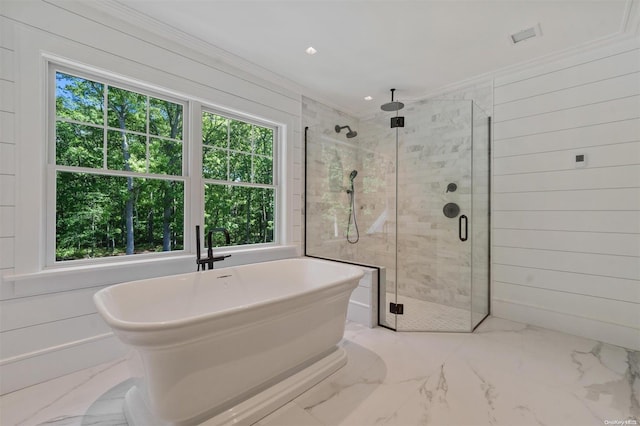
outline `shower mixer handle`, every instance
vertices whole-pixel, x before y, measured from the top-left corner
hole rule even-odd
[[[464,242],[468,240],[468,219],[466,215],[460,215],[459,220],[459,239]],[[464,235],[463,237],[462,228],[462,223],[464,219]]]

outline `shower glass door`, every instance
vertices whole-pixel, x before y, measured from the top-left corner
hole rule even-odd
[[[489,198],[490,190],[490,121],[487,114],[474,103],[472,107],[472,182],[471,193],[472,199],[471,232],[471,265],[472,269],[471,296],[471,315],[472,327],[474,328],[489,314],[489,254],[490,202]]]
[[[396,330],[401,331],[454,331],[467,332],[471,330],[472,249],[472,202],[473,172],[472,103],[468,101],[435,101],[431,100],[409,106],[400,112],[405,118],[405,127],[398,130],[397,176],[397,304],[402,305],[403,315],[396,315]]]
[[[372,309],[379,313],[378,324],[395,329],[395,315],[386,316],[387,309],[377,309],[395,301],[396,240],[395,231],[396,144],[389,144],[389,138],[394,132],[374,120],[359,126],[357,137],[347,138],[344,134],[335,132],[335,123],[349,123],[344,117],[334,117],[326,107],[305,99],[304,111],[307,116],[314,117],[305,131],[305,255],[372,267],[379,271],[379,292],[378,281],[374,282],[375,296],[363,294],[363,289],[357,289],[354,293],[361,299],[368,299]],[[369,309],[356,303],[356,309]],[[320,118],[330,117],[331,121]],[[359,236],[356,243],[354,235]],[[355,225],[357,219],[357,232]]]
[[[351,171],[359,169],[359,157],[357,145],[344,138],[340,138],[331,128],[317,130],[309,128],[306,135],[307,140],[306,147],[307,162],[306,167],[306,208],[315,214],[307,214],[305,223],[306,241],[306,255],[355,263],[358,262],[357,245],[348,243],[347,233],[350,211],[349,195],[347,191],[349,187],[349,175]]]

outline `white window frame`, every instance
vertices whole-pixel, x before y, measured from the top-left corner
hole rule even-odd
[[[282,189],[280,184],[282,175],[281,166],[283,162],[280,157],[282,150],[282,127],[278,124],[246,115],[225,111],[210,105],[202,104],[199,109],[198,117],[199,123],[199,132],[200,136],[198,142],[200,154],[198,164],[198,169],[200,177],[200,190],[201,214],[199,222],[204,224],[204,186],[207,184],[226,185],[242,187],[261,188],[274,189],[274,220],[273,241],[266,243],[244,244],[224,247],[225,251],[234,251],[250,248],[271,247],[281,245],[281,231]],[[273,129],[272,166],[272,184],[260,184],[248,182],[235,182],[223,180],[204,178],[202,174],[202,153],[204,149],[202,141],[201,124],[202,116],[205,112],[226,118],[251,124],[262,127]]]
[[[153,86],[147,83],[72,63],[46,58],[45,62],[46,72],[46,104],[45,108],[47,145],[46,149],[45,194],[45,239],[44,268],[87,267],[113,263],[126,263],[170,257],[191,256],[195,254],[195,225],[200,224],[204,233],[204,183],[228,184],[250,187],[270,188],[274,190],[274,229],[272,242],[220,247],[226,252],[242,252],[279,247],[288,244],[283,240],[286,227],[283,222],[285,204],[284,167],[286,163],[284,146],[286,129],[284,124],[250,114],[232,110],[198,99]],[[99,169],[57,165],[55,152],[56,134],[56,89],[55,78],[56,72],[60,72],[179,104],[183,105],[183,138],[182,176],[129,172],[119,170]],[[184,249],[167,252],[148,253],[124,256],[115,256],[56,261],[56,171],[80,172],[106,176],[132,176],[136,178],[146,178],[182,181],[184,186]],[[202,178],[202,113],[206,112],[272,129],[274,133],[273,148],[273,184],[236,183]]]
[[[137,81],[121,79],[115,76],[98,73],[78,67],[63,65],[53,61],[47,61],[47,113],[46,186],[46,236],[45,267],[69,266],[140,260],[152,258],[183,255],[188,252],[192,241],[189,231],[192,222],[191,183],[190,151],[193,146],[189,130],[190,104],[189,100]],[[56,160],[56,72],[68,74],[151,97],[183,105],[182,154],[182,176],[149,173],[132,172],[106,169],[104,163],[102,168],[93,168],[57,165]],[[179,181],[183,183],[184,195],[183,249],[166,252],[147,253],[124,256],[111,256],[86,259],[56,261],[56,175],[58,171],[81,173],[103,176],[114,176]],[[108,125],[104,124],[100,127],[107,129]]]

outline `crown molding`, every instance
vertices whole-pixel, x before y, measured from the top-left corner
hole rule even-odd
[[[636,35],[640,35],[640,0],[627,0],[624,17],[621,23],[620,34]]]
[[[629,48],[640,48],[640,38],[638,35],[640,20],[636,19],[627,21],[628,23],[633,22],[631,25],[627,24],[623,24],[626,30],[613,35],[609,36],[578,46],[526,61],[521,62],[485,73],[441,87],[437,89],[427,92],[415,99],[406,101],[410,102],[417,102],[420,100],[439,97],[448,93],[465,89],[502,77],[521,72],[529,69],[541,67],[571,57],[576,57],[593,51],[610,49],[613,46],[623,45]],[[639,0],[632,0],[629,2],[637,5]]]
[[[276,87],[272,89],[286,89],[289,93],[289,97],[299,100],[301,96],[305,96],[356,117],[357,112],[336,104],[323,93],[303,86],[283,76],[201,39],[176,28],[129,7],[116,0],[99,0],[95,1],[71,0],[41,0],[48,3],[88,18],[104,23],[104,18],[108,17],[117,21],[110,25],[118,30],[132,35],[133,29],[140,33],[150,34],[154,37],[160,37],[167,43],[176,45],[173,50],[179,49],[180,54],[185,54],[185,47],[196,55],[200,62],[205,62],[217,69],[239,75],[238,71],[244,72],[243,78],[253,81],[264,81]]]
[[[620,28],[617,33],[577,46],[525,61],[494,70],[435,89],[425,92],[414,99],[402,99],[408,105],[427,99],[437,98],[450,93],[466,89],[492,81],[497,78],[515,74],[522,71],[547,65],[569,57],[582,55],[592,51],[603,50],[620,45],[640,48],[640,0],[627,0],[624,15],[621,21]],[[352,115],[361,120],[367,120],[377,115],[377,111],[372,109]]]
[[[131,8],[115,0],[98,0],[94,1],[74,0],[40,0],[124,33],[150,41],[159,40],[170,50],[222,71],[256,83],[294,99],[298,99],[303,89],[300,85],[287,78],[210,43]],[[104,22],[106,17],[110,18],[108,23]]]
[[[421,99],[437,97],[447,93],[468,88],[497,78],[520,72],[524,70],[543,66],[572,56],[576,56],[599,49],[605,49],[611,46],[627,43],[631,46],[635,44],[640,48],[640,0],[627,0],[624,15],[621,21],[620,28],[617,33],[597,39],[587,43],[526,61],[521,62],[469,78],[425,93]]]
[[[98,0],[94,1],[72,0],[40,0],[103,24],[128,34],[142,38],[150,36],[161,40],[174,51],[225,72],[233,74],[295,99],[305,96],[346,113],[358,119],[366,119],[374,115],[374,109],[357,112],[336,104],[322,93],[299,84],[283,76],[201,39],[186,33],[127,6],[116,0]],[[427,91],[416,98],[402,100],[408,103],[441,96],[451,92],[468,88],[498,78],[555,62],[565,58],[623,43],[640,45],[640,0],[626,0],[624,16],[621,21],[619,30],[614,34],[577,46],[494,70],[435,89]],[[105,16],[111,18],[109,25],[104,23]]]

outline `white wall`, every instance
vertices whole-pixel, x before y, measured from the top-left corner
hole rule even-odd
[[[61,269],[44,267],[44,218],[46,147],[44,77],[46,73],[43,54],[107,71],[236,111],[253,115],[285,126],[285,159],[287,174],[284,181],[286,209],[283,213],[285,229],[280,238],[287,245],[278,250],[238,253],[226,260],[224,266],[301,255],[301,183],[302,155],[300,127],[300,94],[234,68],[216,59],[117,20],[110,20],[107,27],[104,19],[79,3],[74,5],[76,14],[65,10],[67,4],[36,1],[3,1],[0,10],[0,73],[0,377],[0,394],[106,361],[123,354],[123,349],[96,312],[91,298],[98,289],[114,283],[153,276],[173,274],[193,270],[195,255],[190,253],[164,260],[151,260],[129,265],[111,264],[98,267]]]
[[[493,152],[492,315],[563,331],[640,350],[640,44],[635,40],[563,59],[546,65],[495,79]],[[586,168],[575,168],[575,154],[586,155]]]
[[[15,86],[14,82],[15,78],[14,66],[15,60],[15,41],[13,34],[12,27],[3,24],[0,28],[0,270],[13,267],[14,228],[15,216],[15,153],[16,149],[15,126],[15,105],[14,94]]]

